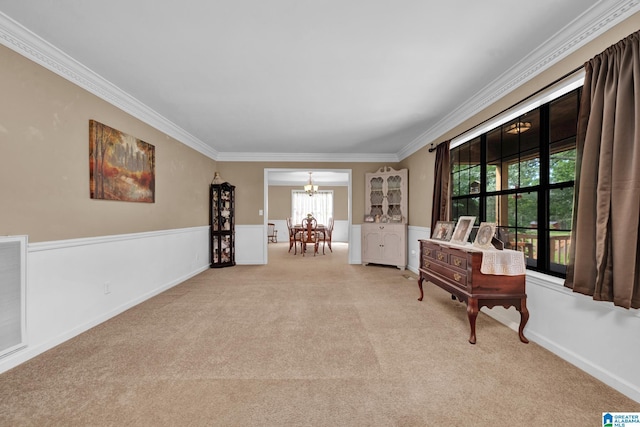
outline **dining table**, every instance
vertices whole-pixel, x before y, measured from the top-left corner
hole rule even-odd
[[[322,224],[317,224],[317,226],[313,229],[316,233],[320,233],[322,237],[320,240],[322,241],[323,245],[323,254],[325,254],[326,234],[326,226]],[[302,224],[294,224],[293,227],[294,236],[298,236],[299,233],[301,233],[306,230],[305,227],[304,228]],[[297,239],[295,244],[296,246],[297,244]],[[296,253],[298,252],[293,252]]]

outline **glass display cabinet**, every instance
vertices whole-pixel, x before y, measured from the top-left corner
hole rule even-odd
[[[234,205],[235,187],[227,182],[219,184],[211,184],[210,189],[210,266],[214,268],[231,266],[235,265],[235,250],[234,245],[235,236]]]
[[[407,223],[407,182],[408,170],[404,169],[400,170],[395,170],[390,167],[384,167],[376,172],[366,174],[366,189],[365,214],[381,222],[398,223]]]
[[[366,187],[365,200],[365,217],[361,229],[361,255],[363,264],[373,263],[378,264],[394,265],[403,270],[405,269],[407,262],[407,222],[408,218],[407,203],[408,196],[407,191],[408,169],[396,170],[390,167],[384,167],[376,172],[365,174]]]

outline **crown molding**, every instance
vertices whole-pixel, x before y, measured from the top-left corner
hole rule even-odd
[[[411,142],[397,153],[399,160],[404,159],[483,110],[591,41],[640,10],[640,0],[602,0],[566,26],[533,51],[525,58],[516,64],[492,82]]]
[[[218,154],[214,149],[116,86],[29,30],[0,11],[0,43],[38,64],[84,89],[125,112],[172,137],[206,156],[215,160]]]
[[[383,153],[379,154],[373,153],[256,153],[234,152],[220,152],[217,159],[219,161],[236,161],[259,162],[348,162],[352,163],[373,162],[388,162],[396,163],[400,161],[396,154]]]

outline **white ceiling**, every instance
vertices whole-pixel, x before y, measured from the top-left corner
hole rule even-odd
[[[432,1],[422,0],[180,0],[111,0],[107,2],[72,0],[0,0],[0,42],[10,47],[217,160],[319,160],[346,161],[401,160],[614,25],[638,10],[638,0],[539,0],[535,1],[493,0]]]

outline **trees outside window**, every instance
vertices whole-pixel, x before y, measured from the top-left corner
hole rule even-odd
[[[576,151],[575,147],[578,109],[581,89],[577,89],[522,115],[472,140],[452,149],[451,153],[452,219],[456,220],[461,216],[472,215],[477,217],[477,225],[483,221],[498,223],[498,235],[508,248],[523,251],[529,268],[560,276],[565,274],[571,235]]]

